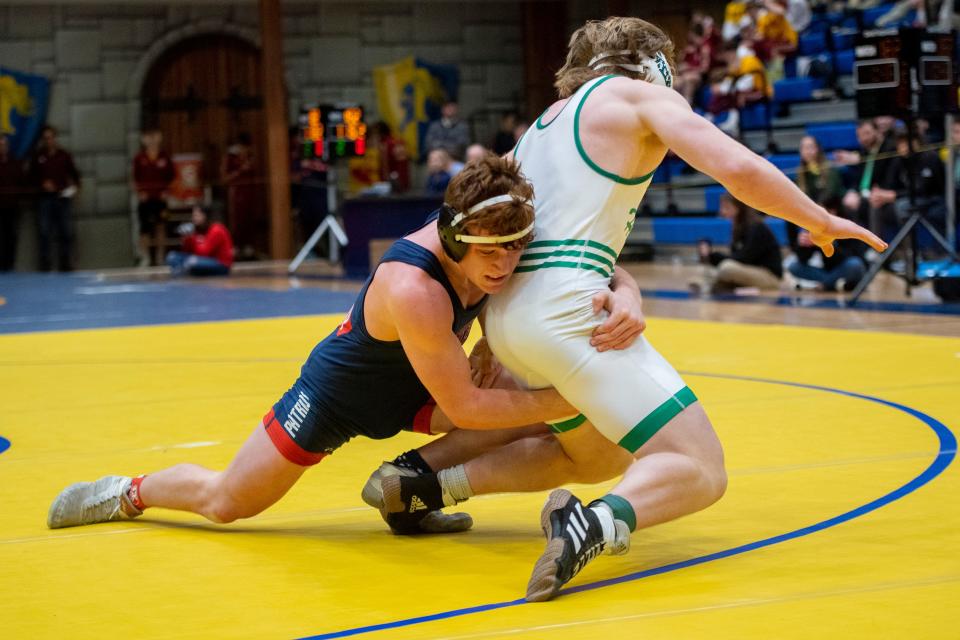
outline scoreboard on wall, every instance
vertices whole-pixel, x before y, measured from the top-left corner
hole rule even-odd
[[[303,142],[303,157],[320,159],[327,162],[340,158],[347,158],[365,155],[367,127],[364,121],[363,106],[355,105],[315,105],[303,109],[300,116],[300,125]]]

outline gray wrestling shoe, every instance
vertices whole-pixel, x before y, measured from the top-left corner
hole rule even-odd
[[[132,483],[132,478],[123,476],[106,476],[94,482],[84,482],[72,484],[60,493],[50,507],[47,519],[47,525],[50,529],[92,524],[109,521],[128,519],[139,516],[143,512],[135,508],[127,496],[127,491]],[[131,512],[136,514],[132,516],[126,514],[121,504]]]
[[[472,516],[462,512],[450,514],[444,513],[438,509],[429,511],[424,514],[390,513],[386,511],[382,482],[385,478],[397,476],[410,478],[420,476],[415,470],[398,466],[390,462],[383,462],[381,466],[371,475],[362,490],[361,496],[365,503],[380,511],[382,517],[394,533],[405,535],[424,533],[457,533],[469,530],[473,524]]]
[[[414,477],[419,474],[414,470],[398,466],[385,460],[381,465],[368,479],[362,490],[361,496],[364,502],[375,509],[383,509],[384,503],[382,485],[383,478],[390,476]]]

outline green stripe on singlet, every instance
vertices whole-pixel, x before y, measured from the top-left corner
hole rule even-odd
[[[544,247],[581,246],[585,246],[603,251],[607,253],[615,259],[618,257],[618,253],[610,247],[604,244],[591,240],[569,239],[563,240],[544,240],[531,242],[526,246],[529,249]]]
[[[524,273],[549,268],[568,268],[590,270],[595,271],[607,278],[611,278],[613,274],[602,267],[592,264],[584,262],[573,262],[558,261],[554,262],[547,262],[530,265],[521,265],[515,268],[514,273]]]
[[[611,269],[614,267],[614,263],[604,256],[581,249],[574,249],[570,250],[557,250],[550,252],[538,253],[534,252],[522,254],[521,261],[545,259],[552,257],[563,257],[561,256],[575,257],[579,256],[599,262],[606,265]]]
[[[580,426],[586,421],[586,417],[582,413],[573,418],[560,422],[548,424],[553,433],[563,433],[574,429]]]
[[[688,387],[684,387],[655,409],[620,440],[618,444],[629,452],[634,453],[659,431],[662,427],[687,407],[697,401],[697,397]]]

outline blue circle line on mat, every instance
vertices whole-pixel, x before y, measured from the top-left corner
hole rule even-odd
[[[8,449],[9,449],[11,445],[10,441],[0,436],[0,453],[2,453]]]
[[[741,554],[805,536],[838,525],[876,510],[913,492],[934,479],[950,465],[956,456],[957,439],[948,427],[934,418],[917,410],[898,403],[863,394],[823,386],[743,376],[690,372],[683,375],[780,385],[826,392],[874,402],[900,411],[918,419],[932,430],[939,439],[939,450],[930,465],[920,474],[902,486],[870,502],[836,516],[796,530],[713,553],[613,578],[560,590],[560,596],[597,589],[674,571]],[[404,627],[526,604],[524,597],[515,600],[485,604],[415,617],[309,636],[300,640],[323,640],[353,636],[384,630]]]

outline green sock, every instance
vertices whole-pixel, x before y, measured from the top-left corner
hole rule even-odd
[[[632,505],[624,498],[620,496],[612,494],[608,494],[598,499],[610,507],[615,518],[624,522],[632,533],[636,528],[636,516]]]

